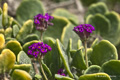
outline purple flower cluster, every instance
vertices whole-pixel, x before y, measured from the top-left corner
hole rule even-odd
[[[64,76],[67,76],[63,73],[63,69],[59,69],[57,74]]]
[[[74,27],[73,31],[75,31],[79,36],[82,40],[87,39],[90,35],[92,32],[93,31],[95,31],[95,28],[90,24],[81,24],[78,26]]]
[[[52,50],[52,48],[46,44],[45,44],[42,42],[37,42],[39,43],[35,43],[29,46],[28,54],[34,56],[36,58],[38,55],[43,56],[47,53],[47,52]]]
[[[35,16],[34,17],[34,23],[36,27],[37,30],[41,31],[45,31],[46,30],[48,26],[52,26],[54,24],[50,22],[52,21],[50,20],[54,19],[54,17],[49,15],[47,12],[43,17],[43,14],[38,14]]]

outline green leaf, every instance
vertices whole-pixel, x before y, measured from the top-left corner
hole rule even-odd
[[[111,80],[111,78],[109,77],[110,76],[105,73],[96,73],[94,74],[88,74],[80,76],[78,80]]]
[[[23,71],[29,72],[31,67],[31,64],[22,64],[18,65],[19,64],[15,65],[14,66],[12,69],[11,73],[10,73],[11,75],[14,71],[16,69],[25,70]]]
[[[93,42],[91,46],[92,48],[99,43],[99,39],[97,37]]]
[[[74,25],[73,25],[69,22],[67,26],[65,28],[64,26],[63,32],[61,36],[61,41],[64,45],[66,48],[67,46],[66,42],[67,44],[70,38],[72,39],[72,43],[74,43],[72,45],[73,49],[77,49],[77,45],[79,45],[77,43],[80,38],[78,36],[73,30],[74,29]]]
[[[67,54],[66,54],[68,57],[68,61],[70,65],[72,60],[71,57],[70,52],[72,49],[72,40],[71,38],[68,42],[68,45],[66,51]]]
[[[32,80],[32,78],[26,71],[17,69],[15,70],[14,71],[11,77],[11,80]]]
[[[32,64],[31,60],[24,51],[23,51],[19,52],[19,53],[17,57],[17,62],[21,64]],[[35,73],[32,65],[30,68],[30,72],[29,72],[32,77],[33,77]]]
[[[2,24],[5,29],[6,27],[6,26],[8,23],[8,7],[7,3],[5,3],[4,2],[3,7],[2,20]]]
[[[100,14],[104,14],[109,11],[108,10],[108,9],[105,3],[101,2],[95,4],[93,4],[89,7],[87,12],[85,16],[85,18],[90,15],[94,15],[98,13]]]
[[[44,14],[45,12],[44,8],[40,0],[23,0],[19,6],[16,13],[17,20],[22,24],[29,19],[33,19],[35,15],[40,14],[38,13]],[[26,6],[26,4],[27,4],[27,5]]]
[[[57,74],[55,74],[55,78],[58,80],[75,80],[69,77],[65,76],[64,76]]]
[[[2,49],[3,48],[5,43],[5,39],[3,34],[0,34],[0,49]]]
[[[28,22],[27,20],[21,28],[16,37],[17,40],[23,42],[23,40],[26,36],[32,32],[33,26],[33,21],[32,20],[28,20]]]
[[[11,41],[8,41],[5,47],[9,49],[13,52],[15,52],[13,53],[17,56],[20,51],[22,50],[22,46],[21,45],[18,41],[14,40],[9,40]]]
[[[53,40],[49,40],[49,44],[47,45],[50,45],[52,47],[52,51],[51,51],[45,55],[45,60],[46,58],[45,63],[48,65],[49,64],[48,68],[49,67],[53,75],[54,75],[56,74],[61,67],[62,63],[61,65],[61,61],[59,53],[57,46],[56,41],[54,42]],[[54,77],[55,76],[53,76],[53,77]]]
[[[16,37],[16,35],[17,35],[19,31],[19,27],[16,25],[14,25],[13,28],[13,36]]]
[[[43,70],[44,68],[45,72],[50,76],[48,77],[52,77],[52,74],[50,70],[47,66],[47,65],[42,62]]]
[[[13,31],[11,27],[8,27],[5,31],[5,36],[6,38],[11,37],[12,37],[12,33]]]
[[[101,35],[102,36],[107,36],[109,33],[111,27],[110,22],[104,15],[98,14],[93,15],[95,16],[90,15],[87,17],[86,22],[88,24],[90,24],[95,27],[95,31],[96,33]],[[104,24],[104,25],[103,26],[103,24]]]
[[[81,70],[85,70],[87,68],[85,62],[84,57],[82,51],[83,50],[79,50],[75,52],[74,55],[72,62],[72,65]]]
[[[8,71],[14,67],[14,64],[16,60],[16,58],[14,54],[11,50],[7,49],[5,49],[1,52],[0,57],[0,73],[8,72]]]
[[[66,18],[58,16],[54,16],[53,14],[54,20],[53,18],[52,22],[54,25],[53,26],[49,26],[47,30],[44,35],[46,37],[50,37],[51,35],[54,39],[58,39],[56,38],[61,39],[61,35],[63,31],[64,27],[66,27],[68,24],[68,20]]]
[[[102,41],[93,47],[93,51],[91,55],[90,59],[92,63],[92,64],[101,66],[104,62],[114,59],[116,59],[114,60],[118,59],[118,56],[117,51],[114,45],[108,41],[106,40],[102,40]]]
[[[24,41],[23,39],[24,43],[29,42],[35,40],[39,40],[39,36],[36,34],[29,34],[31,35],[27,35],[24,39]]]
[[[68,62],[68,58],[65,52],[64,48],[58,39],[56,40],[58,51],[59,49],[59,54],[62,60],[66,70],[70,77],[73,78],[73,75],[71,71],[70,70],[69,63]]]
[[[54,40],[50,39],[48,39],[47,43],[50,47],[51,45],[52,51],[49,52],[45,55],[44,60],[45,63],[49,68],[52,62],[52,56],[56,55],[57,57],[56,53],[57,55],[57,53],[54,48],[55,48],[55,44]],[[54,57],[54,59],[55,59],[55,58]]]
[[[120,40],[120,38],[117,36],[120,36],[120,21],[119,14],[113,11],[112,12],[106,13],[105,16],[108,20],[109,19],[111,26],[111,28],[108,35],[107,33],[107,36],[102,36],[103,38],[108,40],[114,44],[115,45],[119,44]]]
[[[64,17],[66,17],[66,18],[70,20],[68,21],[72,21],[70,22],[76,25],[79,23],[78,17],[75,15],[71,13],[65,9],[59,8],[57,8],[53,13],[53,15]]]
[[[119,74],[120,76],[120,69],[119,71],[120,67],[120,60],[111,60],[109,61],[104,63],[101,68],[101,71],[106,73],[111,76],[115,76],[110,78],[113,80],[119,80],[120,78]]]
[[[0,15],[0,29],[3,29],[2,22],[2,15]]]
[[[87,68],[84,72],[84,74],[88,74],[99,73],[99,72],[101,68],[100,66],[96,65],[91,65],[91,66]]]

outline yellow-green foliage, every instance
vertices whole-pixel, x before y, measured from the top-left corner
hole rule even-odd
[[[0,34],[0,49],[2,49],[3,48],[5,43],[5,39],[3,34]]]

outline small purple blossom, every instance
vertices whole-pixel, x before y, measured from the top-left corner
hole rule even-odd
[[[31,55],[35,57],[35,59],[38,55],[43,56],[48,52],[52,50],[53,49],[49,46],[48,48],[48,45],[43,43],[44,42],[37,42],[39,43],[34,43],[27,48],[29,48],[28,53],[28,55]]]
[[[41,31],[45,31],[46,30],[48,26],[52,26],[54,24],[50,22],[52,21],[50,20],[54,19],[54,17],[49,15],[47,12],[43,17],[43,14],[38,14],[35,16],[34,17],[34,23],[36,27],[37,30]]]
[[[79,25],[75,27],[74,27],[73,31],[75,31],[79,36],[82,40],[84,40],[88,38],[92,32],[93,31],[95,31],[95,28],[90,24],[81,24]]]
[[[66,76],[64,72],[63,74],[63,69],[59,69],[57,74],[64,76]]]

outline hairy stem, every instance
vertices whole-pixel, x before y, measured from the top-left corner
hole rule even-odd
[[[42,43],[43,40],[43,32],[40,33],[40,39]]]
[[[42,66],[41,58],[39,57],[38,59],[40,66],[41,71],[45,79],[46,80],[48,80],[46,75]]]
[[[85,59],[87,68],[88,68],[88,61],[87,50],[87,40],[84,41],[85,55]]]
[[[32,58],[32,63],[35,73],[35,74],[39,74],[40,73],[37,67],[37,65],[33,59]]]

